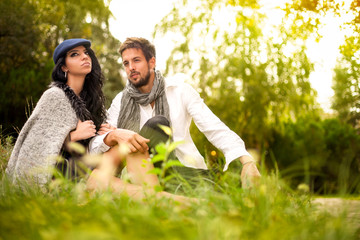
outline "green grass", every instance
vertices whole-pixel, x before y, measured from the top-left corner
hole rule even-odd
[[[258,187],[248,190],[240,189],[238,176],[229,171],[219,181],[219,186],[215,189],[208,186],[201,186],[190,194],[199,196],[202,200],[201,204],[193,204],[187,207],[181,205],[165,199],[156,199],[150,196],[142,202],[132,201],[128,196],[107,192],[95,194],[91,194],[85,190],[85,184],[81,182],[76,184],[64,179],[58,179],[52,182],[45,190],[32,186],[17,187],[9,183],[3,178],[0,183],[0,239],[205,239],[297,239],[358,239],[360,235],[359,225],[355,225],[344,210],[335,215],[311,203],[312,198],[310,193],[290,190],[284,182],[275,175],[263,176]],[[1,146],[3,152],[0,159],[3,167],[11,147],[5,145]]]
[[[309,196],[290,191],[274,177],[265,177],[258,189],[244,190],[223,184],[223,192],[211,190],[199,192],[199,196],[204,199],[202,203],[185,207],[165,199],[159,200],[150,197],[142,202],[132,201],[128,196],[116,195],[109,192],[92,195],[85,190],[83,183],[74,184],[66,181],[59,180],[50,185],[45,193],[32,185],[21,189],[15,187],[3,180],[0,189],[0,239],[7,239],[356,239],[359,233],[355,226],[349,223],[345,213],[334,216],[312,205]]]

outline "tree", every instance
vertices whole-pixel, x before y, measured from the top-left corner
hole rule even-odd
[[[178,72],[185,72],[191,76],[192,84],[198,89],[205,101],[216,115],[220,117],[227,125],[245,139],[249,147],[266,148],[271,137],[271,128],[288,119],[294,119],[307,115],[316,118],[318,107],[315,102],[316,92],[310,87],[309,76],[313,66],[305,54],[305,41],[316,27],[311,25],[308,20],[292,13],[288,8],[283,10],[284,16],[283,23],[279,26],[273,26],[271,31],[267,31],[269,19],[261,10],[260,2],[255,0],[239,1],[197,0],[199,1],[180,1],[155,29],[155,36],[161,33],[171,33],[175,35],[175,46],[167,63],[166,74],[172,74]],[[299,33],[292,23],[296,19],[303,25],[308,27]],[[204,142],[204,136],[199,140],[198,134],[194,134],[195,142]],[[212,150],[211,144],[206,148]]]
[[[340,46],[341,57],[335,70],[335,75],[333,83],[334,94],[335,93],[332,105],[332,108],[337,111],[340,119],[344,122],[350,123],[353,127],[359,128],[360,114],[360,48],[359,44],[360,32],[360,0],[354,0],[351,4],[350,8],[347,13],[352,15],[352,19],[343,26],[343,28],[347,29],[350,34],[346,36],[344,44]]]
[[[330,0],[293,0],[275,11],[282,19],[275,25],[269,24],[271,21],[262,9],[261,1],[253,0],[239,1],[200,0],[196,1],[180,1],[156,28],[154,35],[173,34],[175,46],[167,63],[167,74],[184,72],[191,76],[191,84],[197,88],[209,106],[225,123],[245,140],[248,148],[256,147],[264,158],[267,169],[275,169],[295,187],[300,183],[307,183],[312,190],[321,193],[348,192],[358,192],[360,188],[358,136],[352,127],[335,119],[321,120],[321,110],[315,101],[316,93],[311,87],[309,79],[313,66],[307,55],[307,41],[320,40],[321,36],[318,30],[322,27],[324,17],[328,14],[341,17],[344,10],[343,4]],[[338,81],[336,93],[340,104],[337,109],[349,114],[359,102],[358,64],[359,34],[352,38],[348,38],[342,50],[348,57],[341,71],[337,71]],[[193,137],[200,150],[212,160],[217,161],[218,154],[213,154],[214,147],[205,141],[205,137],[193,128]]]
[[[328,15],[331,15],[338,18],[338,20],[345,19],[349,19],[342,25],[342,29],[347,32],[344,43],[340,47],[340,52],[341,56],[338,60],[336,68],[334,69],[333,88],[335,94],[332,103],[332,108],[338,113],[338,117],[344,122],[349,123],[353,126],[358,127],[358,123],[360,118],[360,84],[359,80],[360,54],[359,40],[360,34],[360,0],[347,1],[351,5],[347,6],[345,1],[340,2],[327,0],[295,0],[287,7],[294,10],[300,15],[304,16],[308,15],[320,23],[320,19]]]
[[[33,101],[37,99],[48,82],[51,65],[48,60],[39,62],[38,57],[43,58],[43,55],[37,52],[41,38],[41,30],[38,26],[38,22],[36,18],[37,12],[37,8],[28,1],[23,2],[18,0],[13,1],[5,0],[0,3],[1,14],[0,29],[0,77],[1,79],[0,86],[2,93],[0,96],[1,105],[0,106],[0,117],[5,128],[13,126],[18,126],[25,120],[25,108],[27,101],[31,101],[31,97],[34,96]]]

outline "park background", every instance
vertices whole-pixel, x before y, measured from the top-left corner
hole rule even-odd
[[[198,90],[205,102],[216,115],[245,140],[247,148],[256,150],[268,171],[276,171],[294,187],[301,183],[308,184],[312,191],[320,193],[360,193],[360,140],[358,135],[359,105],[359,66],[360,62],[359,25],[359,1],[280,1],[276,4],[263,1],[169,1],[165,6],[161,0],[151,8],[148,2],[126,3],[122,1],[13,1],[3,0],[1,8],[0,69],[1,89],[0,122],[3,137],[17,134],[41,95],[51,81],[50,74],[53,66],[52,55],[55,46],[64,39],[78,37],[90,39],[101,63],[106,79],[104,90],[107,98],[107,108],[113,98],[123,87],[126,81],[118,50],[120,42],[111,32],[117,33],[123,42],[127,36],[143,36],[154,42],[158,51],[158,68],[168,75],[183,73],[187,81]],[[193,127],[193,137],[201,153],[207,156],[209,165],[222,164],[223,156]],[[326,45],[330,48],[320,64],[311,56],[324,54],[319,44],[327,42],[323,35],[332,37],[339,36],[334,44]],[[318,92],[325,88],[322,98],[318,99]],[[116,14],[111,14],[110,5]]]
[[[0,0],[0,115],[2,158],[0,169],[3,175],[14,140],[43,92],[51,81],[50,75],[53,67],[52,54],[58,44],[66,38],[86,38],[92,40],[92,46],[101,64],[106,80],[104,88],[108,108],[112,99],[124,86],[126,82],[118,48],[125,37],[130,35],[143,36],[154,42],[158,52],[158,67],[167,76],[182,72],[187,80],[199,93],[211,110],[227,125],[245,140],[246,145],[257,158],[263,176],[274,176],[286,186],[287,191],[300,191],[323,196],[357,197],[360,192],[360,144],[359,129],[360,107],[359,83],[360,51],[360,0],[308,0],[271,1],[249,0],[207,0],[151,1],[152,8],[148,7],[150,1],[136,1],[136,6],[123,1],[81,0],[77,1],[59,0]],[[296,218],[308,220],[306,231],[302,239],[312,236],[311,224],[336,231],[327,239],[338,239],[345,227],[334,220],[333,225],[322,218],[306,218],[294,202],[287,206],[272,199],[270,192],[280,194],[277,183],[269,182],[266,198],[262,187],[259,195],[240,192],[247,197],[239,199],[241,207],[252,209],[255,202],[265,203],[266,207],[255,211],[261,215],[261,224],[268,220],[267,230],[285,214],[294,223]],[[205,156],[210,168],[224,165],[223,155],[192,125],[192,136],[201,153]],[[329,50],[318,51],[329,38],[336,38],[336,44],[328,44]],[[125,25],[130,29],[137,29],[143,25],[146,29],[145,33],[125,31]],[[156,15],[158,21],[154,27],[146,21],[152,15]],[[1,208],[10,215],[12,203],[3,203]],[[332,52],[336,54],[327,55],[320,65],[315,56]],[[110,205],[96,205],[103,198],[91,203],[109,211]],[[31,200],[39,203],[27,208],[41,209],[41,200]],[[245,231],[234,236],[250,236],[256,232]],[[239,213],[230,211],[226,216],[237,218]],[[122,225],[129,225],[127,220],[117,216]],[[87,210],[95,215],[100,213],[86,205]],[[193,219],[184,219],[187,225],[193,227]],[[289,212],[291,208],[299,210],[302,214]],[[2,217],[2,226],[11,229]],[[270,236],[276,237],[276,230],[271,230]],[[202,239],[210,239],[211,235],[204,234]],[[275,218],[271,213],[278,206]],[[33,220],[38,212],[32,210]],[[163,209],[162,216],[170,214]],[[41,216],[46,219],[51,219],[50,215]],[[202,229],[211,232],[208,226]],[[200,211],[197,216],[204,217]],[[310,211],[306,207],[301,211]],[[42,222],[35,222],[41,227]],[[328,34],[334,30],[336,34]],[[331,78],[323,81],[323,77]],[[254,212],[248,211],[252,217]]]

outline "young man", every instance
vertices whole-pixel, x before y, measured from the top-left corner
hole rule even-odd
[[[190,126],[192,119],[200,131],[204,133],[210,142],[224,153],[226,160],[224,171],[228,168],[229,164],[236,159],[243,164],[241,176],[243,187],[247,183],[246,179],[261,176],[254,161],[246,150],[243,140],[226,126],[204,103],[197,92],[188,84],[178,77],[170,78],[165,80],[160,71],[155,70],[156,64],[156,57],[155,48],[148,40],[141,38],[128,38],[120,47],[120,52],[128,79],[128,83],[124,90],[115,97],[108,111],[108,124],[103,124],[102,132],[106,134],[95,137],[89,149],[93,152],[102,152],[119,143],[126,142],[132,152],[148,152],[149,139],[142,136],[140,130],[148,120],[160,115],[164,117],[173,132],[173,142],[181,141],[185,143],[178,146],[175,152],[177,158],[186,167],[198,169],[207,169],[204,159],[200,154],[190,136]]]

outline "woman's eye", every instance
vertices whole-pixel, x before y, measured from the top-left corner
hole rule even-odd
[[[78,55],[78,53],[73,53],[69,56],[73,57]]]

